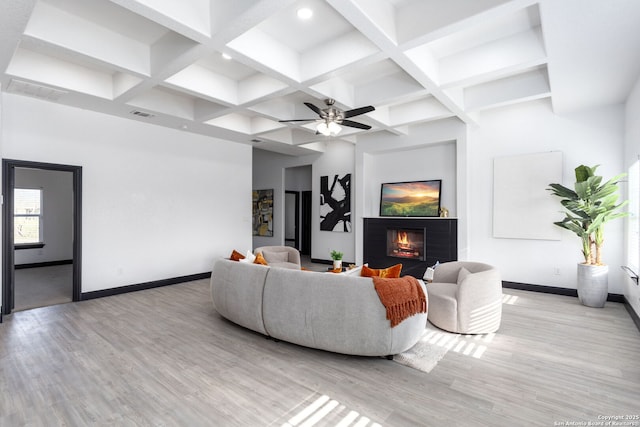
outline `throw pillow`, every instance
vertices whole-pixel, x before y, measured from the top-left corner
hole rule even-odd
[[[240,263],[241,262],[253,263],[256,257],[255,256],[249,249],[243,259],[240,259]]]
[[[457,280],[457,284],[460,285],[466,278],[472,274],[464,267],[462,267],[459,272]]]
[[[255,264],[266,265],[264,266],[268,265],[267,261],[266,261],[261,252],[259,252],[256,256],[254,261],[253,263]]]
[[[234,249],[231,254],[230,256],[230,260],[235,261],[239,261],[245,258],[246,257]]]
[[[266,251],[262,251],[263,256],[268,263],[279,263],[288,262],[288,253],[286,252]]]
[[[380,269],[376,269],[370,268],[365,265],[362,267],[361,274],[362,277],[375,277],[373,276],[384,278],[399,278],[402,268],[402,264],[397,264],[388,268]]]

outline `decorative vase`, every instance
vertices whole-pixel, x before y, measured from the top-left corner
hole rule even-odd
[[[341,270],[342,268],[342,260],[333,260],[333,269],[336,270]]]
[[[604,307],[608,294],[608,266],[604,265],[599,266],[595,265],[578,264],[577,279],[577,289],[579,301],[586,306],[599,308]]]

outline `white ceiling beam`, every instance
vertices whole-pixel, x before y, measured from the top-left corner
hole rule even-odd
[[[195,94],[199,94],[216,101],[231,105],[238,105],[238,86],[236,81],[216,73],[208,69],[198,65],[192,65],[166,79],[166,82],[174,86],[186,89]]]
[[[546,68],[532,70],[525,73],[467,88],[464,91],[465,103],[468,110],[474,111],[497,107],[527,100],[538,99],[546,97],[550,97],[551,93]]]
[[[541,0],[475,0],[471,2],[464,0],[448,0],[444,2],[440,0],[415,0],[397,9],[396,14],[396,26],[398,30],[398,44],[403,51],[443,38],[466,31],[474,27],[497,19],[536,4]],[[417,15],[421,19],[416,19]]]
[[[179,95],[175,93],[171,93],[166,90],[152,89],[132,100],[127,104],[149,111],[161,113],[178,117],[183,119],[192,120],[194,119],[195,112],[194,99],[186,96]]]
[[[36,3],[36,0],[3,0],[2,9],[2,16],[0,19],[0,71],[6,70],[14,53],[18,47],[20,38],[26,27]]]
[[[152,0],[109,0],[137,14],[162,25],[193,40],[203,43],[210,39],[211,24],[209,21],[210,13],[208,1],[201,0],[162,1]]]
[[[467,123],[473,123],[473,120],[466,113],[462,107],[451,100],[431,78],[402,52],[392,40],[373,23],[357,4],[357,0],[326,0],[336,9],[353,25],[375,44],[411,76],[437,98],[444,106],[448,108],[463,121]]]
[[[18,48],[6,71],[8,75],[43,83],[51,86],[111,100],[113,99],[113,83],[111,74],[106,73],[77,65],[38,53]]]
[[[126,70],[148,76],[150,72],[150,51],[147,45],[122,35],[44,3],[40,1],[34,9],[33,13],[24,33],[27,36],[90,57],[106,63],[110,63]],[[84,37],[78,37],[78,33],[82,33]]]
[[[492,79],[491,74],[500,72],[506,69],[512,69],[516,67],[529,67],[533,64],[538,65],[546,62],[546,53],[543,45],[541,29],[538,27],[532,30],[503,39],[441,59],[439,63],[442,87],[467,86],[469,81],[474,82],[474,78],[485,75],[486,80]]]

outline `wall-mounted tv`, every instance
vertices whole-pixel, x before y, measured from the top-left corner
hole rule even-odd
[[[380,216],[409,217],[438,217],[440,208],[441,184],[441,180],[426,180],[424,181],[398,182],[396,183],[383,183],[381,187]]]

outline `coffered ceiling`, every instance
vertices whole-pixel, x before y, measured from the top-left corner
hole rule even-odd
[[[338,138],[356,144],[367,133],[384,132],[391,138],[411,133],[413,125],[451,119],[480,126],[484,110],[547,97],[558,113],[623,102],[640,73],[640,1],[634,0],[180,0],[3,0],[0,7],[0,65],[2,90],[105,113],[251,145],[285,154],[301,155],[323,150],[326,141]],[[372,104],[377,110],[352,119],[371,126],[370,130],[344,127],[337,137],[317,136],[314,123],[282,123],[278,120],[316,118],[316,114],[303,104],[308,101],[323,109],[325,98],[335,98],[337,107],[346,110]],[[301,20],[296,12],[307,7],[314,13],[310,19]]]

